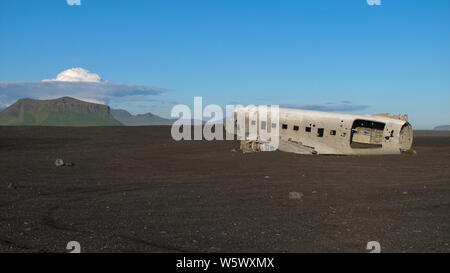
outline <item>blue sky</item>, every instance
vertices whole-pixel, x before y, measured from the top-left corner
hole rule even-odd
[[[8,104],[17,99],[9,88],[10,83],[31,83],[53,78],[66,69],[81,67],[97,74],[109,83],[145,87],[149,90],[156,88],[165,92],[144,92],[138,96],[117,92],[107,97],[105,102],[116,108],[124,108],[133,113],[153,112],[168,117],[172,106],[177,103],[193,104],[193,96],[203,96],[204,104],[213,103],[223,105],[228,103],[255,104],[278,104],[365,114],[386,112],[397,113],[408,113],[414,128],[431,128],[436,125],[450,124],[450,0],[381,0],[381,6],[370,6],[363,0],[320,1],[316,0],[295,1],[233,0],[195,1],[81,0],[81,5],[69,6],[65,0],[0,0],[0,83],[0,103]],[[40,90],[36,87],[28,97],[41,98]]]

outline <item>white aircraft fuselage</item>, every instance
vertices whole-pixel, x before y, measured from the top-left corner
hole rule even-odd
[[[270,117],[265,123],[258,112],[257,107],[243,107],[235,110],[235,114],[245,115],[246,126],[239,126],[239,120],[235,121],[234,132],[239,132],[239,128],[246,128],[245,138],[241,142],[241,148],[246,152],[266,150],[263,143],[256,139],[251,140],[247,138],[249,125],[256,123],[259,129],[262,124],[269,130],[278,130],[279,141],[278,150],[295,153],[306,154],[364,155],[398,154],[411,149],[413,138],[413,132],[406,115],[392,116],[388,114],[366,115],[357,115],[325,112],[295,109],[279,108],[279,126],[271,125]],[[254,113],[256,110],[256,115],[248,113]]]

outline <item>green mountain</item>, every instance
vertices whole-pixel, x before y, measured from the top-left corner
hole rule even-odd
[[[68,97],[61,98],[52,100],[44,100],[22,99],[0,112],[0,125],[29,125],[52,126],[119,126],[123,125],[110,114],[110,108],[106,105],[96,104],[83,101]]]
[[[117,120],[123,124],[127,126],[137,126],[160,125],[171,125],[174,121],[174,120],[162,118],[162,117],[150,113],[134,115],[130,114],[128,111],[120,109],[111,109],[111,115]]]

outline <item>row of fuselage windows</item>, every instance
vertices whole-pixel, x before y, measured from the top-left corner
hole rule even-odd
[[[324,135],[324,128],[317,128],[317,137],[323,137]],[[310,127],[305,127],[305,132],[311,133],[312,132],[312,128]],[[299,131],[300,129],[300,127],[296,125],[294,125],[293,128],[294,131]],[[330,135],[336,136],[336,130],[330,130]],[[286,124],[282,124],[282,129],[286,130],[288,129],[288,125]]]
[[[324,135],[324,128],[317,128],[317,137],[323,137]],[[261,128],[262,130],[266,130],[267,126],[267,122],[263,121],[261,123]],[[312,132],[312,128],[310,127],[305,127],[305,132],[311,133]],[[301,128],[297,125],[294,125],[293,128],[294,131],[299,131],[300,129]],[[330,135],[336,136],[336,130],[330,130]],[[286,130],[288,129],[288,125],[286,124],[282,124],[282,129]],[[272,123],[271,126],[272,128],[276,128],[276,123]],[[256,125],[256,121],[254,120],[251,121],[252,125]]]

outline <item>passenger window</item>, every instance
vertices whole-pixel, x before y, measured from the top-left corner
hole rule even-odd
[[[324,128],[318,128],[317,132],[317,136],[319,137],[323,137],[324,133]]]
[[[282,124],[282,129],[288,129],[288,125],[286,124]]]
[[[311,132],[311,127],[305,127],[305,131],[307,132]]]
[[[296,126],[296,124],[293,128],[294,131],[298,131],[299,130],[299,126]]]
[[[332,136],[336,135],[336,130],[331,130],[330,133],[330,135],[334,135]]]

